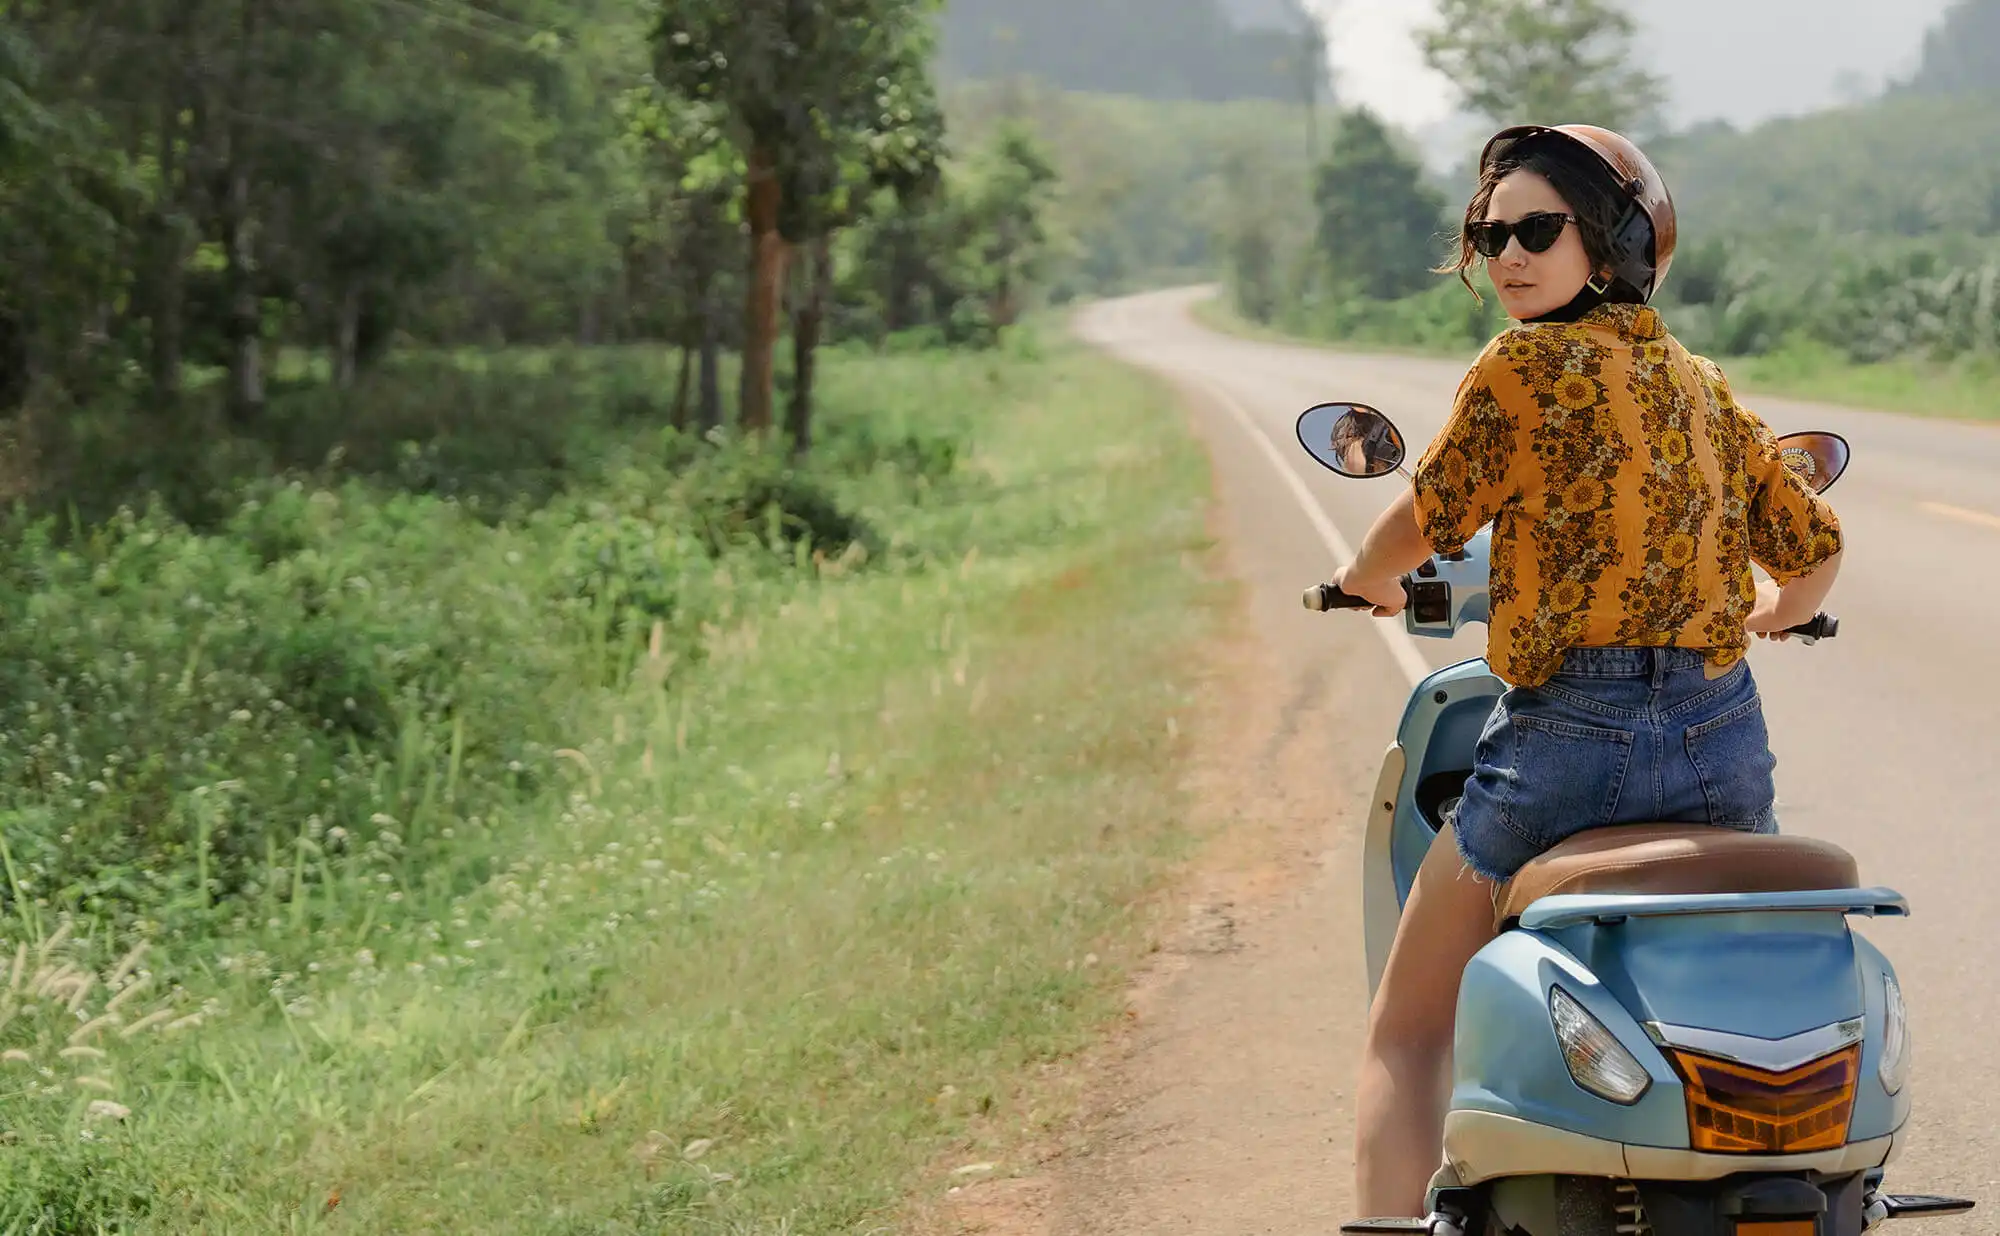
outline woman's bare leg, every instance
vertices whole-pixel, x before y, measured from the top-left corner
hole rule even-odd
[[[1357,1094],[1357,1199],[1362,1217],[1423,1216],[1429,1183],[1442,1162],[1443,1118],[1449,1095],[1450,1064],[1457,999],[1462,973],[1473,956],[1493,938],[1494,886],[1466,868],[1449,825],[1429,850],[1413,886],[1372,1009]]]

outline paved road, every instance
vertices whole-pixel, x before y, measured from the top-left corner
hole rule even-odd
[[[2000,922],[2000,606],[2000,429],[1744,396],[1781,433],[1814,427],[1844,433],[1855,449],[1854,465],[1832,494],[1848,536],[1847,566],[1829,607],[1844,620],[1840,639],[1814,647],[1761,645],[1752,653],[1773,726],[1784,827],[1849,847],[1868,881],[1898,887],[1914,901],[1914,918],[1863,927],[1898,963],[1915,1022],[1917,1116],[1893,1180],[1909,1191],[1959,1192],[1982,1199],[1984,1212],[1926,1224],[1935,1233],[2000,1233],[2000,1039],[2000,964],[1995,961]],[[1328,766],[1373,765],[1407,693],[1410,650],[1433,666],[1481,652],[1483,626],[1450,643],[1373,638],[1357,616],[1307,614],[1295,598],[1329,569],[1329,543],[1356,545],[1398,481],[1348,482],[1321,470],[1297,446],[1292,423],[1305,406],[1331,399],[1367,402],[1395,418],[1417,451],[1439,429],[1465,363],[1339,352],[1219,336],[1189,317],[1198,289],[1111,301],[1088,309],[1078,323],[1083,336],[1119,356],[1168,376],[1195,397],[1225,494],[1235,494],[1230,545],[1257,598],[1258,626],[1306,682],[1340,680],[1353,697],[1338,702],[1340,754]],[[1312,1175],[1344,1194],[1346,1131],[1302,1126],[1295,1136],[1314,1145],[1283,1148],[1284,1130],[1260,1132],[1266,1156],[1320,1155],[1340,1159]],[[1364,999],[1358,942],[1339,941],[1323,965],[1329,998],[1351,1006]],[[1352,1067],[1344,1058],[1309,1077],[1268,1079],[1274,1118]],[[1349,1053],[1359,1019],[1327,1010],[1294,1047]],[[1219,1215],[1175,1225],[1154,1209],[1147,1230],[1284,1230],[1283,1226]],[[1372,658],[1380,672],[1330,674],[1330,663]],[[1328,872],[1324,895],[1352,895],[1345,873]],[[1328,795],[1359,798],[1365,786],[1329,783]],[[1252,1002],[1230,1014],[1239,1022],[1259,1016]],[[1343,1083],[1325,1109],[1345,1113]],[[1342,838],[1328,838],[1329,853],[1353,854]],[[1343,906],[1324,922],[1355,923]]]

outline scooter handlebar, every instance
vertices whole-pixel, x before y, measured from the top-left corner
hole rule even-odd
[[[1316,612],[1330,612],[1344,610],[1372,610],[1374,606],[1372,602],[1345,592],[1334,585],[1322,583],[1306,590],[1302,599],[1304,608]],[[1822,612],[1809,622],[1786,630],[1786,634],[1801,638],[1810,643],[1837,637],[1840,623],[1837,616]],[[1411,581],[1406,578],[1401,581],[1407,594],[1412,588]]]
[[[1787,630],[1785,634],[1803,638],[1809,642],[1816,642],[1821,639],[1831,639],[1837,637],[1840,621],[1836,616],[1822,612],[1809,622]]]
[[[1329,612],[1339,610],[1374,610],[1374,604],[1362,598],[1347,593],[1331,584],[1320,584],[1306,590],[1303,597],[1303,604],[1306,609],[1316,612]],[[1401,581],[1407,595],[1411,586],[1409,580]]]

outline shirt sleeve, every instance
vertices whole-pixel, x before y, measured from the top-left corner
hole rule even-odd
[[[1800,476],[1783,462],[1776,435],[1759,416],[1737,403],[1722,370],[1706,358],[1696,358],[1715,391],[1720,405],[1737,419],[1745,445],[1745,466],[1749,497],[1747,528],[1750,557],[1781,585],[1812,572],[1841,550],[1844,542],[1839,518],[1824,496],[1814,492]]]
[[[1462,383],[1445,426],[1426,451],[1415,470],[1413,484],[1416,517],[1423,534],[1435,553],[1456,553],[1520,491],[1516,470],[1521,454],[1522,429],[1519,417],[1504,404],[1500,388],[1513,378],[1503,350],[1508,336],[1503,335],[1483,353]]]

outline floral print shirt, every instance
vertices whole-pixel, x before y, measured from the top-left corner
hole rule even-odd
[[[1813,570],[1841,549],[1841,529],[1833,509],[1781,461],[1774,434],[1759,418],[1736,403],[1721,369],[1674,341],[1654,308],[1623,304],[1600,306],[1573,323],[1523,324],[1501,334],[1487,347],[1462,384],[1447,424],[1419,462],[1414,483],[1417,518],[1427,540],[1440,553],[1457,552],[1480,528],[1492,523],[1489,663],[1502,679],[1521,688],[1541,685],[1559,669],[1568,648],[1581,646],[1649,646],[1700,649],[1718,671],[1735,665],[1750,647],[1744,624],[1756,598],[1753,560],[1781,584]]]

